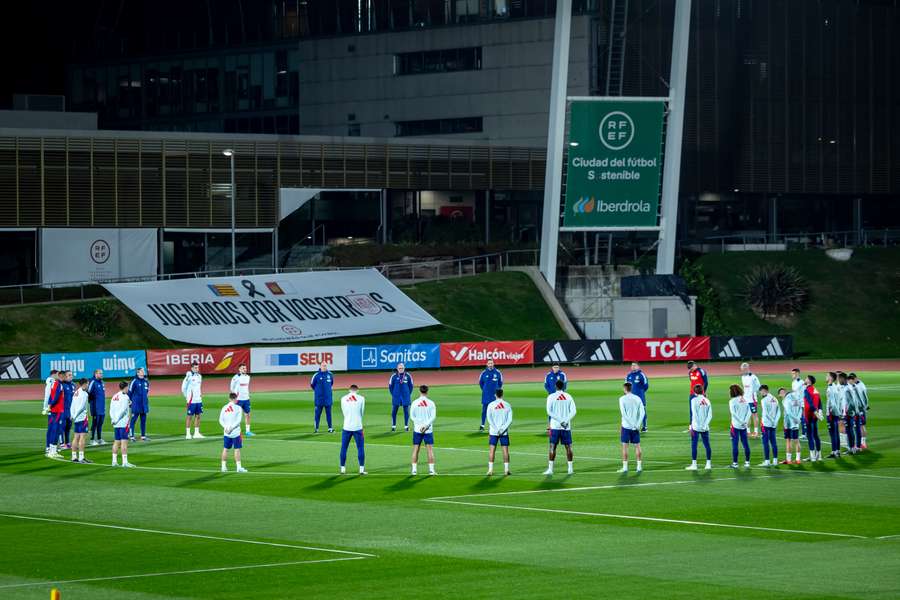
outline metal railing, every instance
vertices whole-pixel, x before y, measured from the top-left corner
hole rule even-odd
[[[504,270],[508,266],[529,266],[537,264],[538,249],[500,252],[468,257],[389,263],[369,267],[361,266],[344,267],[316,266],[277,268],[237,268],[236,276],[260,275],[301,272],[344,270],[357,270],[367,268],[375,268],[390,280],[400,283],[446,279]],[[95,299],[110,296],[102,284],[156,281],[210,277],[231,277],[231,269],[159,274],[153,276],[121,278],[98,281],[75,281],[46,284],[41,283],[0,286],[0,305],[18,305],[49,302]]]
[[[743,250],[766,245],[781,245],[788,249],[814,249],[848,247],[888,246],[900,243],[900,229],[863,229],[857,230],[771,234],[760,232],[739,233],[719,236],[709,236],[696,240],[683,240],[679,244],[688,245],[703,245],[708,252],[718,248],[722,253],[734,248],[734,246],[741,246]]]

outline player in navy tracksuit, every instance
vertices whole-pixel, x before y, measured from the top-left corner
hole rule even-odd
[[[547,394],[553,394],[556,390],[556,380],[562,381],[563,385],[562,391],[566,391],[568,382],[565,372],[561,371],[558,363],[554,363],[551,368],[551,370],[545,377],[544,388]],[[549,424],[550,418],[548,414],[548,433],[549,431]]]
[[[646,433],[647,429],[646,400],[646,392],[649,388],[649,380],[640,368],[639,363],[632,362],[630,372],[626,375],[625,382],[632,384],[631,393],[639,397],[645,409],[641,431]]]
[[[411,393],[414,387],[413,380],[410,374],[406,372],[404,363],[398,363],[395,371],[390,378],[388,388],[391,395],[392,405],[392,410],[391,414],[392,422],[391,431],[396,431],[396,421],[398,410],[402,405],[404,416],[404,422],[405,430],[409,432],[409,413],[411,402]]]
[[[87,389],[90,412],[92,418],[91,425],[91,445],[98,445],[103,443],[102,436],[102,428],[105,417],[105,390],[102,370],[96,369]]]
[[[314,392],[315,416],[315,432],[318,432],[319,425],[322,411],[325,410],[329,434],[334,432],[332,424],[332,411],[333,399],[332,390],[334,381],[332,373],[328,370],[327,363],[323,362],[319,366],[319,370],[311,377],[310,386]]]
[[[60,436],[64,438],[64,443],[63,448],[70,448],[70,436],[72,425],[71,413],[70,411],[75,389],[75,385],[73,382],[73,373],[67,370],[61,383],[64,405],[62,417]]]
[[[502,388],[503,384],[502,375],[499,370],[495,369],[493,360],[489,359],[486,364],[486,368],[479,377],[479,385],[482,391],[482,406],[480,431],[484,432],[487,413],[487,406],[496,399],[496,391]]]
[[[135,440],[136,435],[135,426],[139,416],[140,417],[141,441],[147,441],[146,430],[147,416],[149,412],[149,382],[142,367],[136,370],[136,375],[128,387],[127,393],[131,403],[130,439]]]

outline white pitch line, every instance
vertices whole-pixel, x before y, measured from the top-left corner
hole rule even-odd
[[[830,532],[812,531],[763,527],[687,520],[671,519],[655,517],[577,511],[498,504],[491,504],[450,500],[439,500],[427,499],[432,502],[489,508],[495,508],[536,512],[541,512],[629,520],[634,520],[710,527],[729,528],[749,530],[822,536],[861,539],[872,539],[865,536]]]
[[[13,519],[28,520],[103,528],[135,532],[174,536],[258,545],[333,553],[374,559],[377,555],[367,553],[308,546],[235,538],[231,538],[181,532],[148,529],[82,521],[0,513],[0,517],[4,517]]]
[[[896,534],[892,535],[880,536],[875,539],[883,540],[887,540],[896,538],[900,538],[900,534]]]
[[[127,575],[64,580],[51,580],[39,582],[16,584],[0,585],[0,589],[20,588],[34,586],[56,585],[130,579],[216,572],[263,568],[291,566],[306,564],[326,563],[366,559],[365,555],[350,557],[287,562],[250,565],[245,565],[178,571],[163,572]]]
[[[661,482],[651,482],[627,484],[610,484],[595,486],[587,486],[543,489],[500,492],[492,492],[428,498],[424,501],[438,502],[454,500],[460,498],[472,498],[496,496],[527,495],[533,494],[588,491],[611,489],[625,489],[633,487],[649,487],[675,485],[681,485],[695,483],[700,480],[692,479]],[[743,480],[738,477],[726,477],[722,478],[714,478],[703,480],[704,482],[721,481],[734,481]],[[766,478],[779,477],[779,475],[763,475],[754,478]]]

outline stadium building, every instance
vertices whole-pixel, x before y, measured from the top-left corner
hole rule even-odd
[[[555,3],[551,0],[281,0],[255,3],[221,2],[210,12],[203,3],[135,2],[113,15],[108,7],[85,12],[91,23],[74,49],[66,77],[65,114],[40,128],[20,110],[0,116],[0,192],[4,205],[0,226],[19,254],[18,267],[3,269],[4,282],[39,281],[39,228],[157,228],[160,272],[224,269],[230,262],[230,159],[221,152],[234,149],[239,267],[301,265],[307,248],[354,240],[391,241],[475,240],[533,243],[540,233]],[[693,2],[679,221],[680,243],[708,249],[738,242],[783,245],[832,237],[837,244],[889,238],[900,221],[896,200],[900,191],[900,78],[895,77],[900,41],[890,33],[900,9],[894,1],[755,2],[710,0]],[[660,96],[667,93],[673,0],[575,0],[567,87],[570,95]],[[647,251],[651,236],[617,236],[609,255]],[[578,236],[563,241],[596,257],[599,240]],[[80,113],[97,113],[96,131],[77,120]]]

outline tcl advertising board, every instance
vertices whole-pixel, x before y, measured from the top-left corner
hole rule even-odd
[[[198,362],[201,374],[230,374],[237,373],[239,365],[244,364],[250,367],[250,348],[185,348],[168,350],[149,350],[147,354],[149,375],[182,375],[191,368],[191,362]]]
[[[623,339],[623,360],[628,361],[666,361],[689,360],[708,360],[710,356],[710,338],[706,336],[700,337],[656,338]]]
[[[491,358],[497,365],[514,365],[531,364],[533,360],[533,341],[471,342],[441,343],[440,362],[441,367],[469,366],[482,366]]]

